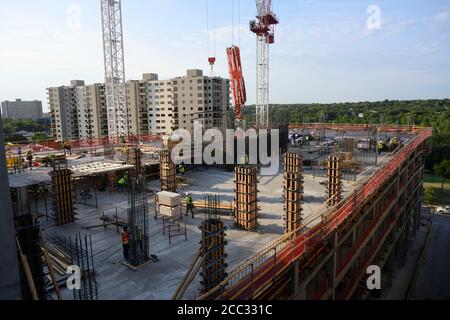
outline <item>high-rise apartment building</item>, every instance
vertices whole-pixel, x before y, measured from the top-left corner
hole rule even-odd
[[[65,86],[48,88],[47,90],[52,122],[52,130],[54,137],[61,140],[93,139],[103,137],[108,135],[108,131],[105,94],[105,89],[103,84],[85,85],[84,81],[78,80],[73,80],[69,86]]]
[[[188,70],[185,76],[167,80],[159,80],[156,74],[144,74],[142,80],[134,81],[128,81],[125,86],[129,132],[133,135],[160,135],[169,134],[180,127],[192,131],[194,120],[202,123],[205,129],[216,127],[222,128],[227,125],[225,121],[227,111],[230,107],[230,91],[229,80],[218,77],[210,77],[204,76],[202,70]],[[57,139],[87,139],[104,137],[108,135],[108,128],[105,89],[103,84],[87,86],[81,81],[72,81],[71,86],[52,88],[47,89],[52,117],[52,126],[54,134]]]
[[[15,101],[5,101],[1,103],[2,115],[3,119],[12,119],[16,120],[25,119],[31,119],[36,121],[43,118],[43,114],[42,103],[41,101],[22,101],[20,98]]]

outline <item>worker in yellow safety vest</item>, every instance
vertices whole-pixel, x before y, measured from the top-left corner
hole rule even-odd
[[[192,216],[192,218],[195,218],[194,210],[194,206],[193,201],[191,194],[188,193],[185,198],[186,210],[185,216],[188,216],[189,211],[191,212]]]

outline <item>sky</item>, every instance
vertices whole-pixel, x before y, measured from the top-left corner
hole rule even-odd
[[[270,103],[315,103],[441,98],[450,98],[450,0],[273,0],[273,7],[281,22],[276,28],[276,43],[270,48]],[[229,77],[225,49],[233,44],[240,45],[249,104],[255,103],[256,85],[256,39],[247,26],[250,19],[254,19],[256,8],[254,0],[209,0],[209,14],[207,14],[207,0],[122,0],[122,6],[125,52],[126,80],[140,80],[143,73],[156,73],[163,79],[185,74],[186,69],[199,68],[209,75],[208,52],[217,56],[215,75]],[[46,87],[67,85],[72,79],[81,79],[89,83],[103,82],[104,72],[101,30],[100,0],[20,0],[16,1],[0,1],[0,101],[21,98],[25,100],[42,100],[47,110]]]

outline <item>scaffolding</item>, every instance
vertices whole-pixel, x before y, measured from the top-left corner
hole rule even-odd
[[[66,162],[58,162],[54,164],[53,170],[50,174],[52,179],[54,203],[54,219],[57,225],[62,225],[69,224],[75,222],[75,215],[76,215],[74,203],[74,196],[75,196],[72,183],[72,172],[68,168]]]
[[[303,189],[303,160],[299,149],[291,149],[285,154],[284,159],[284,206],[285,214],[284,218],[285,222],[285,233],[289,233],[299,229],[302,223],[302,211]]]
[[[225,232],[227,228],[224,224],[218,217],[218,211],[220,200],[218,196],[210,195],[206,199],[208,206],[205,220],[201,224],[200,228],[201,232],[201,256],[203,257],[200,274],[202,278],[201,284],[203,288],[201,293],[206,293],[219,284],[227,277],[226,271],[227,265],[225,261],[227,255],[225,252],[225,247],[227,243],[225,240],[226,234]]]
[[[327,196],[327,202],[329,206],[335,206],[342,201],[342,192],[341,169],[341,158],[336,154],[328,156],[328,173]]]
[[[173,162],[171,158],[171,150],[160,150],[160,185],[161,191],[176,192],[177,187],[176,182],[176,166]]]
[[[258,192],[257,187],[258,180],[257,179],[257,167],[249,165],[240,165],[235,168],[235,209],[236,225],[240,228],[250,231],[254,231],[257,229],[258,207],[258,201],[257,196]]]

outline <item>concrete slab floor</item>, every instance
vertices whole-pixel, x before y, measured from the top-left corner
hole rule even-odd
[[[100,299],[171,299],[172,296],[188,268],[199,247],[200,235],[199,225],[204,218],[203,214],[197,214],[195,219],[187,218],[187,241],[182,237],[172,239],[172,245],[162,231],[162,218],[154,219],[152,214],[150,221],[150,253],[158,256],[160,262],[148,264],[137,271],[133,271],[122,265],[123,258],[120,237],[115,226],[103,227],[87,230],[85,227],[101,224],[100,218],[103,212],[109,215],[115,214],[116,207],[120,217],[126,218],[127,193],[119,193],[99,192],[98,197],[99,208],[77,204],[78,220],[75,224],[58,227],[42,222],[45,237],[55,234],[70,236],[78,233],[92,235],[94,259]],[[228,228],[227,235],[228,244],[225,250],[228,255],[227,263],[230,269],[257,252],[282,235],[283,215],[282,192],[283,177],[281,170],[278,175],[267,177],[260,177],[259,190],[259,198],[261,210],[259,219],[260,227],[259,232],[248,232],[236,229],[232,218],[228,217],[223,218]],[[202,200],[208,194],[219,194],[222,201],[234,201],[234,173],[222,169],[208,168],[188,172],[189,186],[182,191],[192,193],[194,200]],[[304,213],[305,217],[321,206],[325,199],[325,186],[320,184],[327,179],[314,177],[306,170],[305,175]],[[197,276],[183,298],[192,299],[199,295],[201,277]],[[146,186],[151,189],[159,190],[159,180],[154,180]],[[72,292],[64,290],[64,296],[68,299],[72,298]],[[348,191],[351,183],[344,183],[344,190]]]

